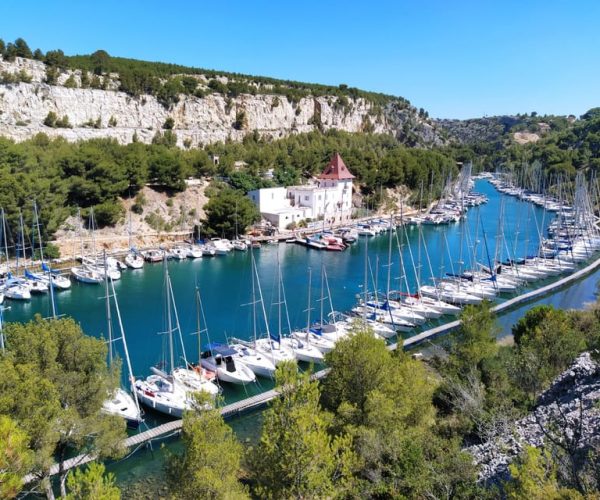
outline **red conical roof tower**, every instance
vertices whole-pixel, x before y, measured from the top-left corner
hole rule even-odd
[[[347,168],[339,153],[335,152],[333,155],[329,163],[323,172],[319,177],[319,179],[326,180],[349,180],[354,178]]]

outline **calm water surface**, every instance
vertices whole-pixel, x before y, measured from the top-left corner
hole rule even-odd
[[[368,249],[364,237],[344,252],[321,252],[290,244],[267,245],[254,253],[270,327],[277,329],[277,268],[281,265],[291,328],[305,327],[309,275],[312,271],[311,305],[313,322],[320,317],[321,267],[326,269],[333,308],[340,311],[349,310],[364,289],[365,251],[368,250],[368,290],[386,291],[389,271],[391,288],[414,291],[418,283],[431,284],[430,277],[470,267],[476,254],[478,261],[485,264],[494,259],[497,244],[503,249],[498,258],[507,258],[507,251],[518,256],[534,253],[539,241],[539,233],[549,224],[551,216],[536,206],[498,193],[487,181],[477,181],[476,190],[489,196],[489,203],[469,210],[466,220],[447,226],[423,226],[421,239],[418,228],[409,226],[399,228],[392,236],[392,260],[389,266],[389,233],[368,239]],[[249,252],[232,252],[231,255],[168,263],[188,360],[197,361],[197,338],[190,333],[196,331],[195,286],[200,287],[207,318],[208,336],[204,335],[202,341],[223,341],[232,336],[249,339],[253,336],[251,308],[251,257]],[[135,376],[144,376],[150,373],[149,368],[164,359],[166,336],[159,333],[166,330],[164,309],[163,268],[161,264],[147,264],[143,270],[125,271],[115,284]],[[102,287],[73,282],[73,289],[55,294],[59,314],[74,317],[88,334],[100,336],[107,332]],[[563,308],[579,308],[594,300],[600,270],[579,282],[539,301]],[[164,451],[140,452],[126,461],[110,466],[123,484],[161,469]],[[37,313],[50,316],[49,297],[39,296],[26,303],[10,302],[10,309],[5,314],[5,321],[26,321]],[[251,439],[259,426],[260,412],[235,419],[231,424],[242,439]],[[227,386],[224,392],[225,402],[237,400],[270,387],[270,382],[261,380],[260,384],[243,388]],[[536,303],[509,311],[500,318],[504,336],[509,333],[511,325]],[[147,419],[150,426],[163,422],[163,416],[150,414]],[[267,328],[261,320],[257,334],[264,335]],[[330,311],[329,302],[325,301],[324,314]],[[498,223],[502,207],[503,223]]]

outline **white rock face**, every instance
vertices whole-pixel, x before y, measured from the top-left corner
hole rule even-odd
[[[178,145],[194,147],[229,139],[240,142],[246,134],[256,132],[265,137],[278,138],[292,134],[312,131],[318,127],[319,117],[321,130],[336,129],[351,132],[371,131],[378,133],[387,133],[401,137],[410,129],[419,138],[421,144],[439,144],[443,141],[430,124],[419,118],[412,107],[400,110],[392,106],[380,111],[364,99],[350,100],[348,106],[340,106],[336,97],[303,98],[296,106],[283,96],[265,95],[242,95],[232,100],[215,93],[202,98],[182,95],[178,103],[167,110],[152,96],[133,97],[119,91],[73,88],[45,84],[45,66],[42,62],[18,58],[13,62],[0,61],[0,72],[17,73],[22,70],[32,76],[32,83],[0,84],[0,134],[18,141],[23,141],[41,132],[53,137],[59,136],[71,141],[99,138],[112,138],[123,144],[131,142],[135,134],[140,142],[150,143],[169,116],[174,119]],[[72,128],[47,128],[43,123],[50,110],[60,117],[67,116]],[[57,80],[62,85],[72,72],[63,72]],[[243,126],[238,130],[234,124],[243,114]],[[98,120],[102,123],[100,128],[94,128],[89,124]],[[74,71],[75,81],[80,82],[81,71]],[[113,76],[109,89],[113,88],[118,75]],[[116,120],[116,126],[108,126],[112,117]]]

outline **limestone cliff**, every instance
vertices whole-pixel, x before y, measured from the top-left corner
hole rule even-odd
[[[118,75],[112,74],[104,89],[81,88],[81,71],[62,71],[54,85],[46,85],[46,66],[42,62],[18,58],[14,62],[0,61],[0,74],[9,75],[25,74],[30,82],[6,83],[0,84],[0,134],[20,142],[41,132],[53,137],[60,136],[72,141],[104,137],[113,138],[122,143],[131,142],[135,134],[140,142],[149,143],[170,116],[174,122],[173,130],[179,146],[194,147],[225,140],[239,141],[248,134],[256,132],[265,137],[277,138],[296,133],[334,129],[352,132],[388,133],[411,145],[422,146],[442,144],[444,140],[430,121],[419,116],[414,107],[404,103],[391,101],[382,107],[362,98],[349,99],[342,104],[336,96],[307,97],[294,104],[281,95],[257,94],[243,94],[235,98],[228,98],[222,94],[212,93],[200,98],[189,95],[181,95],[179,101],[167,109],[154,96],[146,95],[134,97],[118,90]],[[54,128],[43,125],[45,118],[51,111],[60,117],[67,116],[71,128]],[[64,84],[70,76],[76,83],[69,88]]]

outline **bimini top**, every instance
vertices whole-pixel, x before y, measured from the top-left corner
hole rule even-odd
[[[354,178],[354,177],[349,171],[341,157],[339,153],[335,152],[329,163],[323,172],[319,177],[319,179],[334,180],[350,180]]]
[[[219,343],[211,343],[205,346],[206,351],[210,351],[214,357],[216,355],[227,356],[231,356],[236,354],[236,351],[231,348],[227,345]]]

